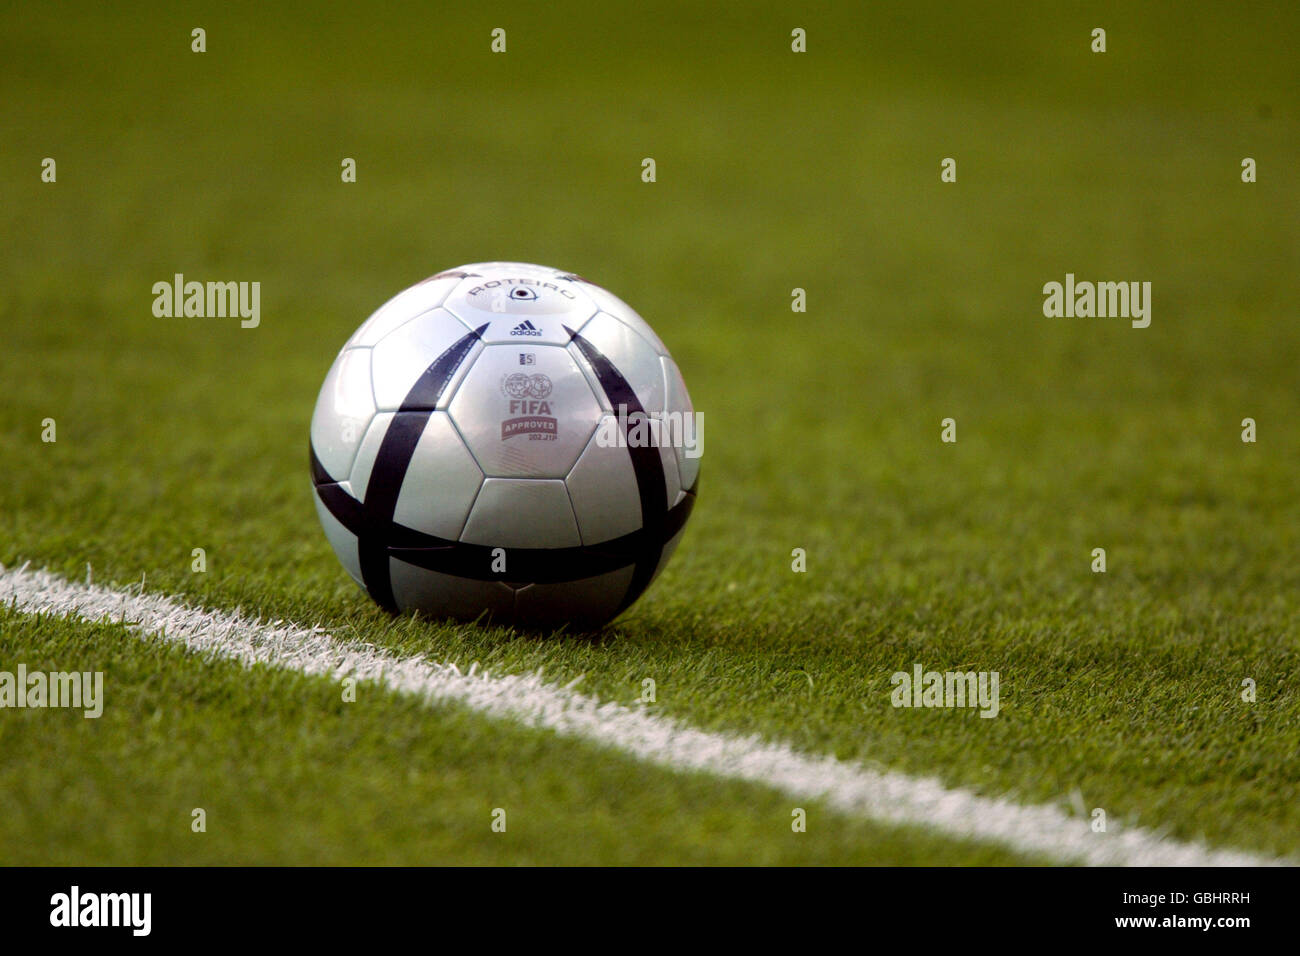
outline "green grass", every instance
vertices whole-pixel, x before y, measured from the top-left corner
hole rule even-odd
[[[96,720],[71,711],[13,711],[0,726],[0,809],[5,819],[5,865],[159,864],[697,864],[923,863],[939,854],[957,864],[988,865],[1025,862],[1023,857],[981,845],[957,845],[924,831],[888,829],[807,805],[809,829],[796,835],[791,829],[792,799],[756,787],[722,783],[703,775],[679,775],[549,734],[495,723],[456,708],[435,708],[362,686],[355,702],[344,702],[337,683],[275,670],[199,660],[164,642],[133,640],[114,625],[77,625],[5,613],[0,648],[7,659],[18,649],[30,669],[55,670],[73,656],[106,671],[106,711]],[[491,829],[497,809],[505,810],[505,832]],[[204,831],[193,830],[195,808],[205,812]]]
[[[653,676],[662,711],[702,727],[751,732],[1031,801],[1082,803],[1184,838],[1272,853],[1300,853],[1297,486],[1298,249],[1296,12],[1088,6],[1059,16],[924,4],[804,15],[779,4],[733,16],[657,6],[654,16],[565,5],[484,13],[337,9],[306,19],[262,10],[9,12],[0,35],[0,331],[1,560],[125,583],[326,626],[340,636],[505,672],[535,670],[624,702]],[[0,859],[4,862],[1001,862],[991,851],[838,818],[791,843],[788,797],[645,768],[589,747],[386,696],[348,709],[327,684],[192,659],[109,628],[30,620],[0,617],[0,667],[105,663],[111,698],[104,719],[0,711]],[[388,295],[448,265],[511,257],[575,269],[632,302],[670,346],[706,419],[702,496],[679,554],[647,596],[600,637],[529,635],[385,617],[346,579],[315,522],[306,473],[306,429],[318,386],[339,344]],[[1002,715],[891,709],[888,675],[913,664],[1001,672]],[[152,317],[150,285],[174,274],[262,282],[263,324]],[[1064,276],[1153,282],[1153,324],[1043,318],[1041,286]],[[524,806],[507,840],[487,831],[488,810]],[[1107,26],[1110,53],[1087,52],[1088,30]],[[509,54],[487,53],[491,27],[508,28]],[[187,831],[196,804],[215,821],[201,837]],[[808,55],[787,52],[795,25],[809,29]],[[192,26],[209,30],[209,53],[188,52]],[[359,182],[339,183],[341,157],[358,158]],[[1259,161],[1259,183],[1239,182],[1241,157]],[[38,181],[43,156],[58,159],[58,184]],[[958,183],[939,183],[943,156],[958,158]],[[207,549],[209,573],[190,573],[191,548]],[[808,290],[808,314],[788,311],[793,287]],[[1107,548],[1108,573],[1090,573],[1092,547]],[[642,157],[657,158],[659,182],[639,181]],[[1245,416],[1260,423],[1257,445],[1238,439]],[[957,444],[939,442],[939,421],[957,419]],[[790,572],[793,547],[808,550],[808,573]],[[44,417],[58,420],[58,443],[39,441]],[[1258,681],[1257,703],[1239,700],[1242,678]]]

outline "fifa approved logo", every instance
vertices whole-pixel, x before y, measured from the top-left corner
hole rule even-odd
[[[512,417],[501,422],[501,437],[503,441],[526,434],[530,440],[554,440],[557,435],[557,421],[552,415],[550,403],[546,400],[552,392],[552,383],[549,377],[540,373],[530,374],[514,373],[505,377],[502,382],[502,391],[509,401],[509,413]]]

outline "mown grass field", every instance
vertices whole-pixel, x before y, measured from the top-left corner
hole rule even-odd
[[[773,4],[708,14],[683,3],[637,12],[566,3],[483,9],[325,7],[310,16],[249,6],[11,9],[0,29],[0,463],[0,561],[177,595],[194,604],[321,624],[338,636],[504,673],[534,671],[626,703],[653,677],[659,711],[701,728],[745,732],[1030,803],[1104,808],[1112,818],[1259,854],[1300,854],[1300,525],[1298,80],[1293,66],[1300,12],[1287,6],[1090,5],[1054,13],[934,3],[838,12]],[[647,767],[596,747],[375,691],[345,705],[331,682],[197,658],[110,626],[0,614],[0,668],[105,670],[107,712],[96,722],[66,712],[0,711],[0,863],[1023,863],[1012,852],[811,809],[808,833],[791,834],[789,795]],[[307,425],[321,380],[339,346],[376,305],[420,278],[463,262],[502,258],[577,270],[634,304],[668,343],[706,420],[702,492],[682,548],[650,593],[600,636],[539,635],[385,616],[345,576],[316,523],[306,469]],[[262,323],[153,317],[151,286],[174,275],[262,282]],[[1000,672],[1002,713],[891,708],[889,676],[912,667]],[[1153,282],[1152,323],[1043,317],[1041,287],[1065,277]],[[508,833],[489,831],[492,808],[509,809]],[[1107,53],[1088,51],[1092,27],[1108,29]],[[809,53],[789,52],[794,26],[807,28]],[[508,53],[489,52],[491,28],[507,29]],[[957,158],[958,182],[940,183],[940,159]],[[194,806],[209,810],[208,832],[189,832]],[[208,53],[189,52],[192,27],[206,28]],[[341,158],[357,159],[358,182],[340,183]],[[1245,156],[1258,161],[1259,182],[1240,182]],[[791,573],[791,549],[807,550],[808,572]],[[57,183],[40,182],[42,158],[57,160]],[[640,181],[642,158],[656,158],[658,182]],[[1107,549],[1108,572],[1091,573],[1094,547]],[[790,312],[794,287],[807,290],[808,312]],[[194,547],[207,550],[208,572],[191,573]],[[957,420],[957,443],[939,441],[945,417]],[[1240,441],[1244,417],[1258,422],[1258,442]],[[40,441],[44,418],[57,420],[57,443]]]

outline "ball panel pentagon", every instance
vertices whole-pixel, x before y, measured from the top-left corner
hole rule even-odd
[[[356,331],[346,344],[344,349],[374,346],[391,331],[416,316],[440,306],[450,292],[460,281],[460,276],[456,275],[431,277],[399,293],[374,312]]]
[[[380,412],[375,416],[366,432],[348,477],[354,496],[363,502],[373,468],[384,438],[391,426],[395,412]]]
[[[394,599],[403,611],[419,610],[440,617],[450,617],[473,621],[486,613],[488,620],[509,625],[514,615],[514,589],[501,582],[472,580],[417,567],[395,558],[390,560],[390,573]]]
[[[612,416],[607,416],[565,480],[584,546],[599,543],[639,530],[642,525],[641,503],[635,473],[630,456],[625,448],[603,446],[599,440],[601,433],[607,434],[618,427]]]
[[[665,404],[665,381],[660,359],[652,345],[626,325],[607,313],[601,312],[583,327],[580,334],[586,341],[606,358],[633,389],[645,412],[655,414],[662,412]],[[583,354],[576,342],[569,349],[579,356]]]
[[[371,379],[370,351],[363,349],[341,352],[328,373],[318,397],[311,423],[310,437],[314,453],[328,474],[336,480],[346,479],[367,427],[375,411]]]
[[[664,356],[662,360],[667,390],[667,412],[691,417],[693,422],[694,409],[678,366],[670,357]],[[690,454],[691,449],[679,444],[675,450],[682,489],[688,490],[694,486],[698,477],[700,465],[700,458],[698,454]],[[703,440],[702,423],[700,428],[691,432],[690,436],[696,444],[694,451],[698,452]]]
[[[525,352],[514,346],[494,345],[482,349],[448,407],[452,418],[483,472],[490,477],[564,478],[592,435],[602,412],[586,379],[565,348],[541,346]],[[521,365],[521,357],[533,359]]]
[[[683,489],[681,481],[677,455],[677,449],[668,444],[666,437],[658,448],[663,472],[666,495],[665,499],[669,508],[673,507],[680,499]],[[666,429],[662,434],[667,435]]]
[[[467,543],[504,548],[561,548],[578,546],[581,542],[565,483],[561,480],[486,478],[471,511],[459,539]],[[509,577],[508,564],[505,578]]]
[[[396,410],[402,406],[416,383],[441,356],[470,332],[462,323],[444,309],[437,309],[410,319],[390,332],[371,350],[373,354],[372,372],[377,409]],[[446,408],[459,383],[473,363],[480,347],[477,342],[455,370],[452,378],[442,385],[437,407]]]
[[[318,494],[314,493],[313,497],[318,517],[327,538],[340,562],[348,573],[359,585],[363,584],[356,536],[341,524],[329,511]]]
[[[582,286],[601,311],[612,315],[646,340],[658,354],[665,355],[669,354],[664,344],[650,326],[634,309],[617,296],[600,286],[587,282]]]
[[[577,581],[528,585],[517,590],[515,597],[516,620],[528,622],[530,626],[541,628],[568,625],[580,628],[597,628],[612,618],[619,610],[634,573],[634,568],[630,566]]]
[[[482,473],[445,412],[435,412],[430,416],[412,456],[397,501],[393,519],[399,524],[437,537],[454,540],[460,535],[483,479]]]
[[[489,275],[472,275],[464,279],[447,297],[443,305],[471,329],[488,324],[483,338],[487,343],[541,344],[564,345],[570,338],[564,327],[579,329],[598,310],[581,283],[559,278],[555,271],[524,268],[508,264]]]

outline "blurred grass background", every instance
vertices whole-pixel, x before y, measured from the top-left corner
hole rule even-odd
[[[664,709],[703,725],[763,733],[1026,799],[1055,800],[1080,787],[1090,801],[1198,836],[1282,852],[1300,846],[1300,708],[1296,698],[1298,382],[1297,8],[1290,4],[939,4],[608,7],[564,2],[542,6],[320,5],[308,11],[254,5],[27,6],[5,12],[0,36],[0,371],[7,393],[0,407],[0,559],[157,587],[205,602],[322,621],[392,647],[588,679],[589,689],[623,700],[646,673],[660,677]],[[658,586],[599,643],[386,621],[344,577],[314,522],[304,469],[307,418],[333,353],[372,308],[421,277],[461,262],[498,258],[544,262],[579,272],[629,300],[663,335],[706,417],[703,495],[684,546]],[[890,710],[887,675],[913,664],[1003,671],[1004,715],[994,722]],[[262,282],[262,324],[152,317],[152,284],[175,274]],[[1152,281],[1153,322],[1043,318],[1041,286],[1070,272],[1082,279]],[[1244,675],[1260,681],[1261,704],[1246,710],[1235,696]],[[194,546],[208,548],[211,573],[189,573]],[[808,549],[809,574],[789,573],[791,548]],[[1110,572],[1090,574],[1091,548],[1107,547]],[[38,442],[43,417],[58,419],[59,443]],[[939,443],[939,421],[957,419],[958,444]],[[42,157],[58,160],[58,184],[39,182]],[[939,161],[957,159],[958,183],[940,184]],[[1242,157],[1258,160],[1259,183],[1240,182]],[[1259,444],[1238,439],[1245,416],[1259,421]],[[808,54],[790,53],[792,28],[808,30]],[[357,159],[358,183],[340,183],[341,158]],[[507,29],[508,53],[489,52],[492,28]],[[807,289],[808,313],[790,313],[792,288]],[[207,54],[189,52],[194,26],[207,29]],[[1090,30],[1106,28],[1108,52],[1090,53]],[[645,156],[656,158],[658,182],[640,182]]]

